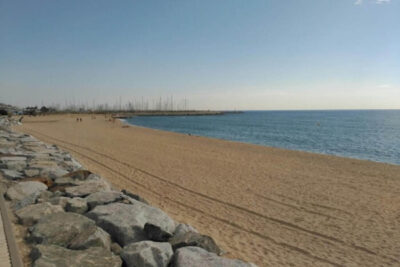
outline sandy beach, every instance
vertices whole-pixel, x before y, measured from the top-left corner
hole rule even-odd
[[[213,237],[229,257],[238,258],[264,266],[400,266],[400,166],[253,145],[167,132],[125,125],[117,121],[111,122],[101,114],[94,119],[87,115],[81,115],[83,122],[76,122],[76,115],[52,115],[39,117],[25,117],[22,125],[15,129],[30,134],[43,141],[55,144],[68,151],[92,171],[105,177],[116,187],[129,190],[142,196],[154,205],[160,207],[176,220],[191,224],[204,233]]]

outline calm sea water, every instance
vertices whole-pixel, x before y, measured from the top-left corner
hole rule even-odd
[[[173,116],[161,117],[134,117],[126,120],[126,122],[140,126],[176,132],[185,133],[262,145],[334,155],[396,164],[400,164],[400,110],[362,110],[358,111],[251,111],[238,114],[230,114],[219,116],[189,116],[177,117]]]

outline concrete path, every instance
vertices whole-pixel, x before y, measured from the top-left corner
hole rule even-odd
[[[23,263],[20,255],[18,246],[17,246],[12,227],[7,210],[4,198],[3,197],[5,190],[4,184],[0,181],[0,267],[23,267]],[[0,175],[0,180],[3,179]]]
[[[11,267],[10,257],[4,228],[3,223],[3,219],[0,211],[0,267]]]

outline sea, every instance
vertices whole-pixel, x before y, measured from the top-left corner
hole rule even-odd
[[[174,132],[215,138],[254,144],[303,151],[361,159],[400,165],[400,110],[336,110],[332,111],[245,111],[241,113],[230,113],[223,115],[199,116],[162,116],[134,117],[124,120],[128,123],[139,126]]]

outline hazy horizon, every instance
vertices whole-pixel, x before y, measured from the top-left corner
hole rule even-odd
[[[0,102],[19,106],[36,105],[85,105],[89,107],[107,103],[111,106],[144,100],[151,104],[161,99],[173,98],[174,107],[183,107],[186,101],[186,109],[221,110],[343,110],[366,109],[400,109],[400,0],[353,0],[333,1],[329,0],[273,1],[117,1],[16,1],[0,0]]]

